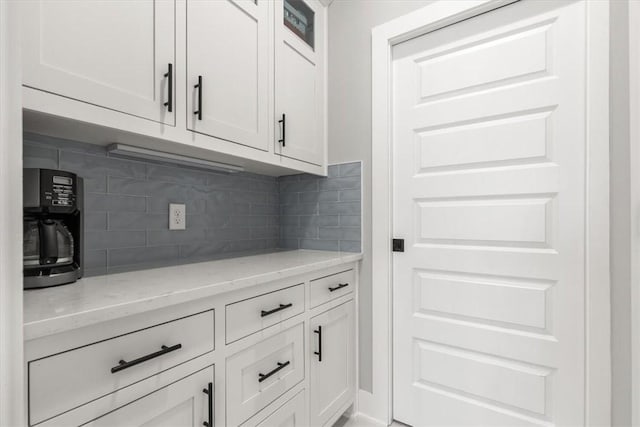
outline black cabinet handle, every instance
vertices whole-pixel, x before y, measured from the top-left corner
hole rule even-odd
[[[319,325],[317,330],[312,331],[317,334],[318,334],[318,351],[313,353],[318,356],[318,361],[321,362],[322,360],[322,327]]]
[[[285,361],[287,362],[283,363],[278,362],[277,364],[278,366],[268,373],[266,374],[259,373],[259,377],[258,382],[262,382],[264,381],[290,364],[290,361]]]
[[[278,140],[279,143],[281,143],[282,147],[285,147],[286,143],[286,117],[284,113],[282,115],[282,119],[277,122],[282,124],[282,139]]]
[[[294,304],[291,303],[287,304],[280,304],[277,308],[270,310],[267,311],[263,310],[261,312],[261,317],[264,317],[270,315],[288,308],[294,306],[292,305]]]
[[[203,426],[208,427],[213,426],[213,403],[214,405],[213,398],[213,383],[209,381],[207,388],[203,389],[203,392],[208,395],[208,421],[203,422]]]
[[[335,291],[343,288],[349,286],[349,283],[341,283],[343,284],[339,284],[335,287],[330,287],[327,289],[331,292],[333,292]]]
[[[198,109],[193,113],[198,116],[198,120],[202,120],[202,84],[203,86],[202,80],[202,76],[198,76],[198,84],[194,85],[194,88],[198,89]]]
[[[168,112],[172,112],[173,108],[173,64],[169,62],[168,67],[168,71],[164,75],[164,77],[168,79],[168,93],[167,100],[168,101],[163,104],[167,107]]]
[[[110,369],[112,374],[147,361],[158,357],[182,348],[182,344],[177,344],[169,347],[163,345],[159,351],[146,355],[128,362],[120,360],[118,365]]]

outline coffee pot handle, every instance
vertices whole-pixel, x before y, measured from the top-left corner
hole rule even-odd
[[[49,219],[44,219],[39,222],[40,257],[40,264],[43,265],[55,264],[58,259],[57,225],[56,221]]]

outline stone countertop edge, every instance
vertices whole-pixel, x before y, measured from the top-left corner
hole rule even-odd
[[[43,289],[24,291],[24,340],[27,341],[111,320],[201,299],[315,271],[361,260],[363,255],[359,253],[353,253],[307,250],[290,251],[235,258],[85,278],[73,284]]]

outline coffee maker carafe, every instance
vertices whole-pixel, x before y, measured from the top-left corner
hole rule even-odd
[[[83,233],[83,180],[74,174],[62,171],[45,169],[24,169],[24,230],[23,251],[24,289],[47,287],[75,282],[83,273],[82,259]]]

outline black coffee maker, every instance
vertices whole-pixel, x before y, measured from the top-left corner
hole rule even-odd
[[[74,282],[83,275],[82,253],[83,247],[83,180],[74,174],[62,171],[45,169],[23,169],[24,185],[23,203],[24,209],[24,247],[23,252],[24,288],[29,289],[60,285]]]

